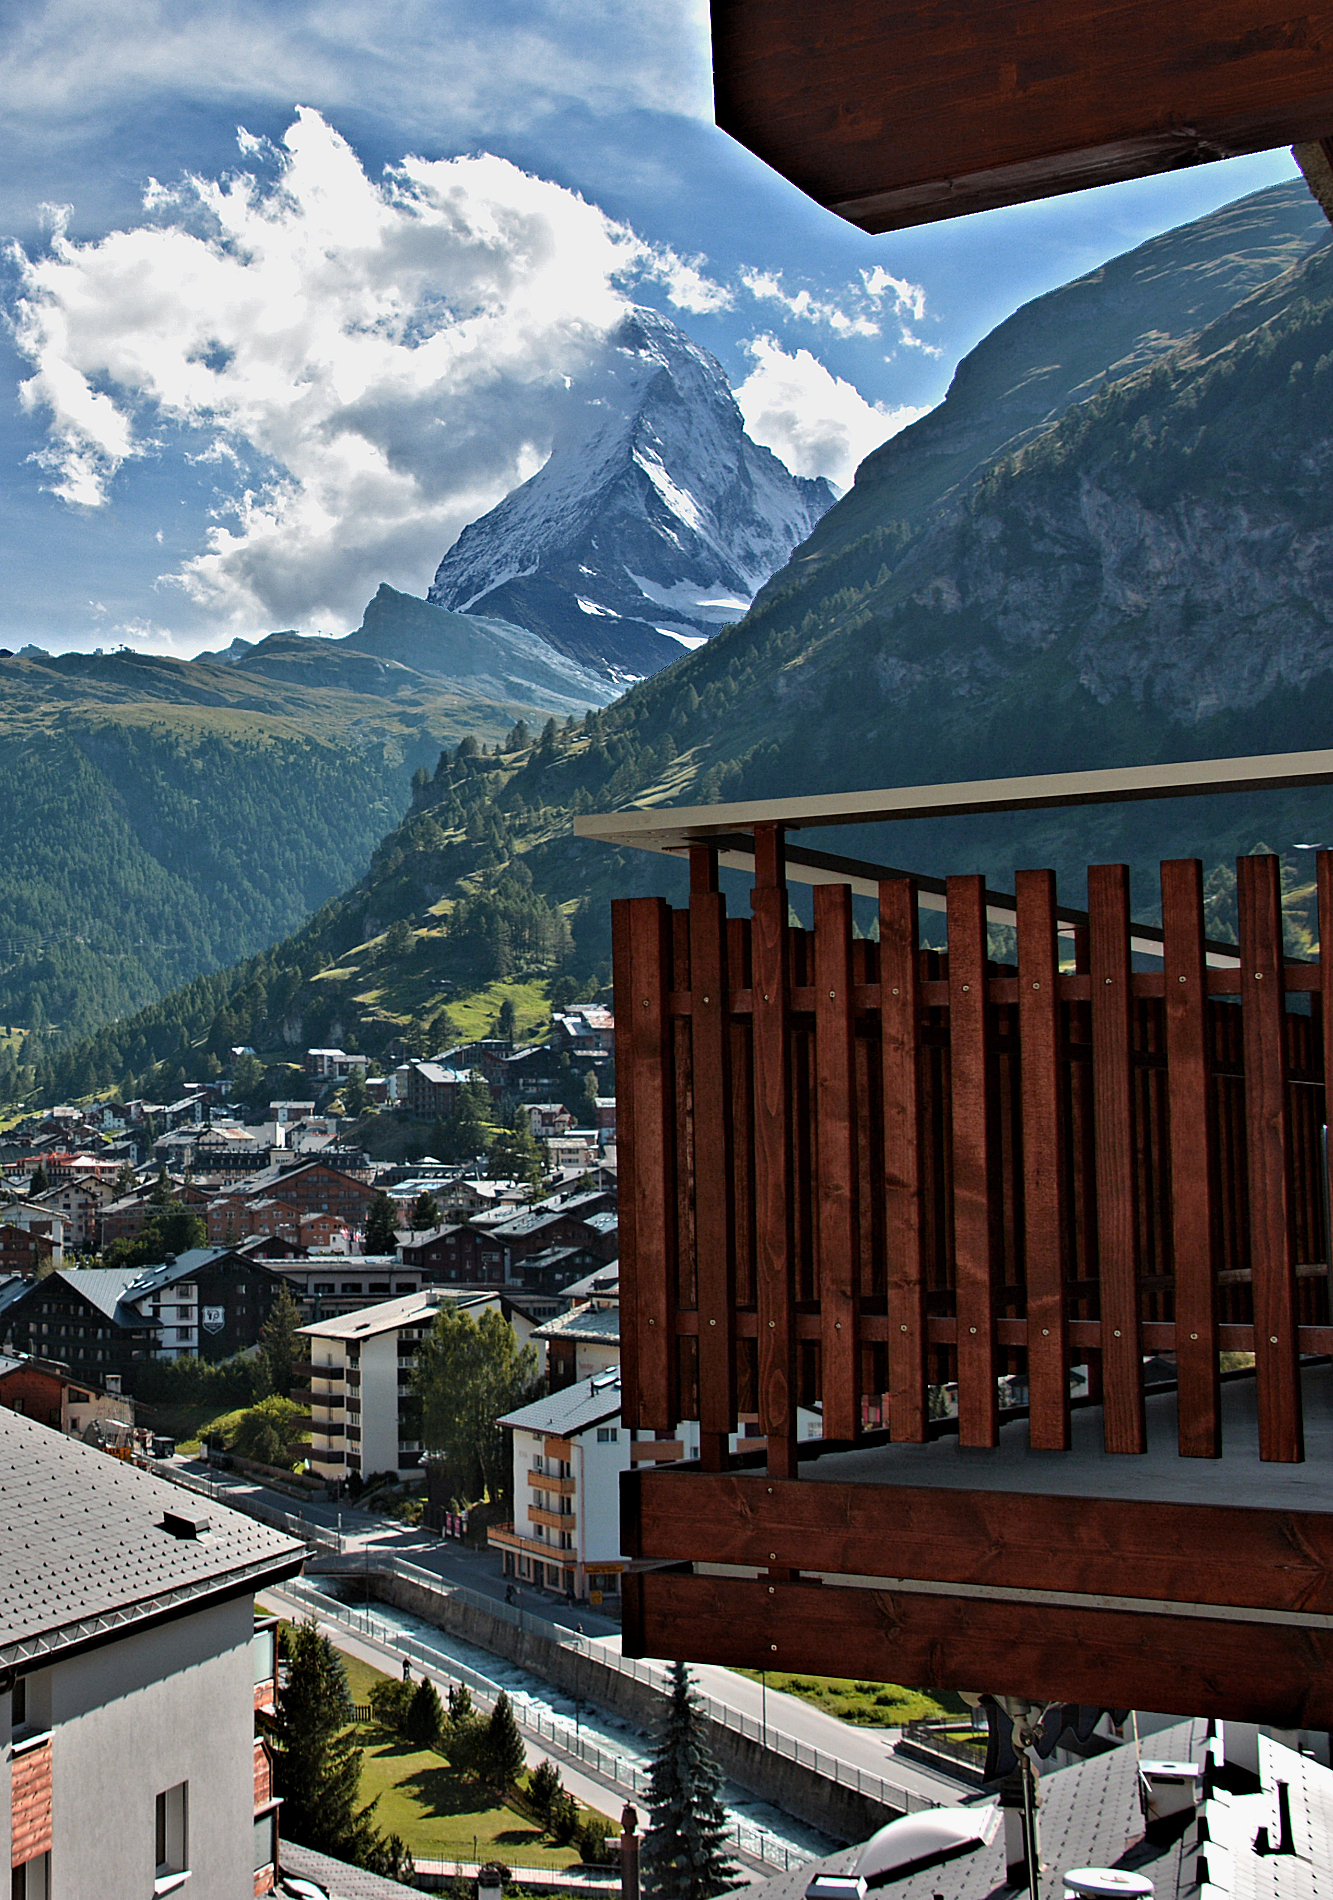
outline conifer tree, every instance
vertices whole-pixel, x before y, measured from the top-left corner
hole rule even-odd
[[[260,1345],[264,1371],[270,1392],[285,1399],[290,1397],[296,1378],[297,1365],[308,1356],[299,1333],[304,1317],[285,1281],[281,1286],[261,1330]]]
[[[386,1254],[397,1253],[397,1213],[394,1203],[387,1193],[380,1191],[371,1203],[368,1211],[364,1233],[364,1250],[370,1254]]]
[[[439,1742],[444,1724],[444,1713],[437,1690],[429,1678],[423,1677],[417,1685],[407,1711],[405,1731],[408,1738],[422,1748],[432,1748]]]
[[[357,1808],[362,1756],[348,1731],[354,1711],[345,1672],[337,1651],[312,1620],[294,1625],[285,1634],[288,1671],[278,1690],[276,1711],[267,1727],[274,1751],[274,1791],[283,1798],[282,1825],[287,1838],[361,1866],[385,1846],[371,1819],[376,1802]]]
[[[737,1871],[725,1852],[727,1825],[720,1799],[721,1776],[707,1743],[704,1722],[685,1664],[674,1663],[669,1707],[652,1764],[647,1803],[652,1818],[643,1843],[644,1890],[656,1900],[707,1900],[737,1887]]]
[[[411,1223],[414,1231],[426,1231],[440,1224],[441,1212],[439,1205],[434,1196],[428,1189],[423,1189],[413,1204],[411,1215]]]
[[[501,1691],[487,1724],[485,1753],[488,1778],[496,1788],[504,1790],[512,1786],[523,1772],[526,1759],[524,1746],[507,1693]]]

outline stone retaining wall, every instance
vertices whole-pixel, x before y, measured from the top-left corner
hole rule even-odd
[[[453,1594],[387,1572],[371,1570],[365,1580],[379,1599],[524,1668],[564,1692],[618,1715],[651,1732],[660,1726],[667,1698],[658,1690],[627,1675],[575,1646],[515,1625]],[[843,1842],[860,1842],[900,1813],[721,1724],[708,1721],[709,1741],[722,1773],[750,1793]]]

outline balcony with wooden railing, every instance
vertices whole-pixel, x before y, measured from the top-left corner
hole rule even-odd
[[[968,875],[936,881],[799,853],[815,892],[812,928],[789,923],[787,808],[619,814],[581,826],[624,845],[655,824],[691,861],[688,909],[647,897],[614,905],[624,1418],[627,1427],[661,1431],[698,1419],[701,1457],[684,1468],[634,1468],[624,1477],[627,1651],[967,1687],[1315,1724],[1333,1716],[1333,1404],[1325,1086],[1333,1042],[1333,854],[1318,854],[1319,957],[1299,962],[1285,954],[1279,860],[1255,855],[1237,863],[1238,942],[1208,941],[1198,861],[1160,866],[1160,928],[1132,920],[1126,867],[1092,866],[1086,914],[1061,907],[1052,872],[1022,872],[1009,899]],[[750,852],[755,880],[749,916],[729,916],[717,869]],[[877,941],[853,931],[853,892],[877,897]],[[921,909],[943,911],[947,949],[922,947]],[[797,1445],[797,1405],[822,1412],[823,1441]],[[763,1450],[727,1449],[740,1415],[757,1419]],[[1012,925],[1012,961],[989,956],[988,925]]]

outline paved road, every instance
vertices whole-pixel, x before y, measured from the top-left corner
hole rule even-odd
[[[976,1792],[973,1788],[893,1753],[893,1731],[856,1728],[797,1698],[768,1688],[721,1666],[690,1665],[702,1691],[772,1729],[941,1805],[954,1805]],[[346,1550],[387,1551],[470,1590],[502,1601],[507,1587],[497,1555],[460,1547],[419,1529],[400,1526],[381,1516],[317,1498],[296,1500],[233,1472],[215,1470],[199,1461],[182,1461],[193,1475],[213,1478],[220,1498],[250,1496],[271,1510],[294,1512],[328,1529],[342,1531]],[[619,1622],[583,1605],[573,1606],[528,1586],[520,1586],[520,1604],[526,1612],[620,1650]]]

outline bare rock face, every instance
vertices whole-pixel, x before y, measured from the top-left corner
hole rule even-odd
[[[463,533],[441,562],[428,598],[435,605],[511,623],[539,636],[571,658],[621,683],[654,672],[744,614],[757,590],[806,537],[836,496],[829,483],[795,478],[772,453],[750,440],[720,364],[665,317],[637,309],[615,333],[600,365],[571,395],[569,416],[544,468]]]

